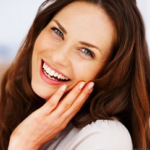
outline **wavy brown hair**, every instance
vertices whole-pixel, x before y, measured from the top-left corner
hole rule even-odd
[[[77,128],[81,128],[95,120],[102,119],[113,120],[114,117],[124,124],[130,133],[133,143],[133,148],[148,148],[149,134],[149,123],[150,79],[150,61],[145,36],[145,31],[143,21],[140,13],[136,5],[135,0],[83,0],[92,3],[104,9],[115,25],[117,33],[117,40],[114,46],[113,53],[110,62],[106,65],[102,75],[100,75],[98,79],[95,80],[95,87],[93,92],[90,97],[85,103],[81,109],[72,120],[72,122]],[[46,26],[56,13],[64,7],[75,0],[57,0],[53,1],[47,0],[40,7],[33,23],[22,45],[19,50],[17,55],[11,66],[6,71],[1,81],[0,98],[0,150],[6,150],[9,143],[9,139],[11,134],[18,124],[34,111],[45,103],[45,100],[37,96],[33,91],[31,87],[31,61],[34,44],[37,37],[45,26]]]

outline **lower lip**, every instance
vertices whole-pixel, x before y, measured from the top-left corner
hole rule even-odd
[[[40,74],[42,79],[47,83],[51,85],[58,85],[67,83],[69,81],[61,81],[63,82],[59,81],[55,81],[49,78],[45,75],[43,71],[43,66],[42,68],[43,64],[41,60]]]

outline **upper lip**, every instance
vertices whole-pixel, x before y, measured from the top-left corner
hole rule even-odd
[[[42,60],[47,66],[56,72],[62,75],[70,80],[70,78],[69,78],[64,74],[60,71],[52,66],[47,62],[44,60]]]

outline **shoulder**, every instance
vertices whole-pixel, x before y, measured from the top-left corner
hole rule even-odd
[[[121,137],[125,139],[125,138],[130,139],[131,139],[129,132],[125,126],[120,122],[117,120],[98,120],[94,122],[93,122],[90,124],[89,124],[82,129],[82,133],[83,132],[91,131],[88,133],[92,132],[90,133],[97,133],[101,134],[103,133],[105,135],[109,135],[110,138],[111,136],[118,139],[116,140],[120,140],[117,138]]]
[[[131,137],[126,127],[120,122],[116,120],[98,120],[95,122],[93,122],[90,124],[81,129],[78,133],[78,138],[80,138],[80,141],[82,141],[78,146],[79,149],[76,150],[85,149],[87,150],[91,148],[94,150],[96,149],[107,150],[132,150],[132,142]]]

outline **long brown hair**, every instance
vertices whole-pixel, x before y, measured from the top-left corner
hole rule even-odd
[[[81,109],[72,120],[72,122],[76,127],[81,128],[95,120],[100,119],[104,119],[111,120],[115,117],[126,126],[130,133],[132,138],[134,148],[148,148],[149,132],[149,116],[150,86],[150,63],[147,45],[145,38],[145,30],[141,15],[136,5],[135,0],[84,0],[84,1],[90,2],[104,9],[115,25],[117,33],[117,40],[114,46],[113,53],[110,61],[105,68],[102,75],[97,79],[95,81],[95,87],[93,92],[90,97],[85,103]],[[6,150],[8,146],[10,135],[19,123],[35,110],[43,105],[45,101],[36,95],[31,88],[31,60],[34,44],[37,37],[45,26],[46,26],[56,13],[64,7],[75,0],[57,0],[53,1],[47,0],[40,7],[33,23],[14,61],[3,76],[1,83],[0,96],[0,150]]]

